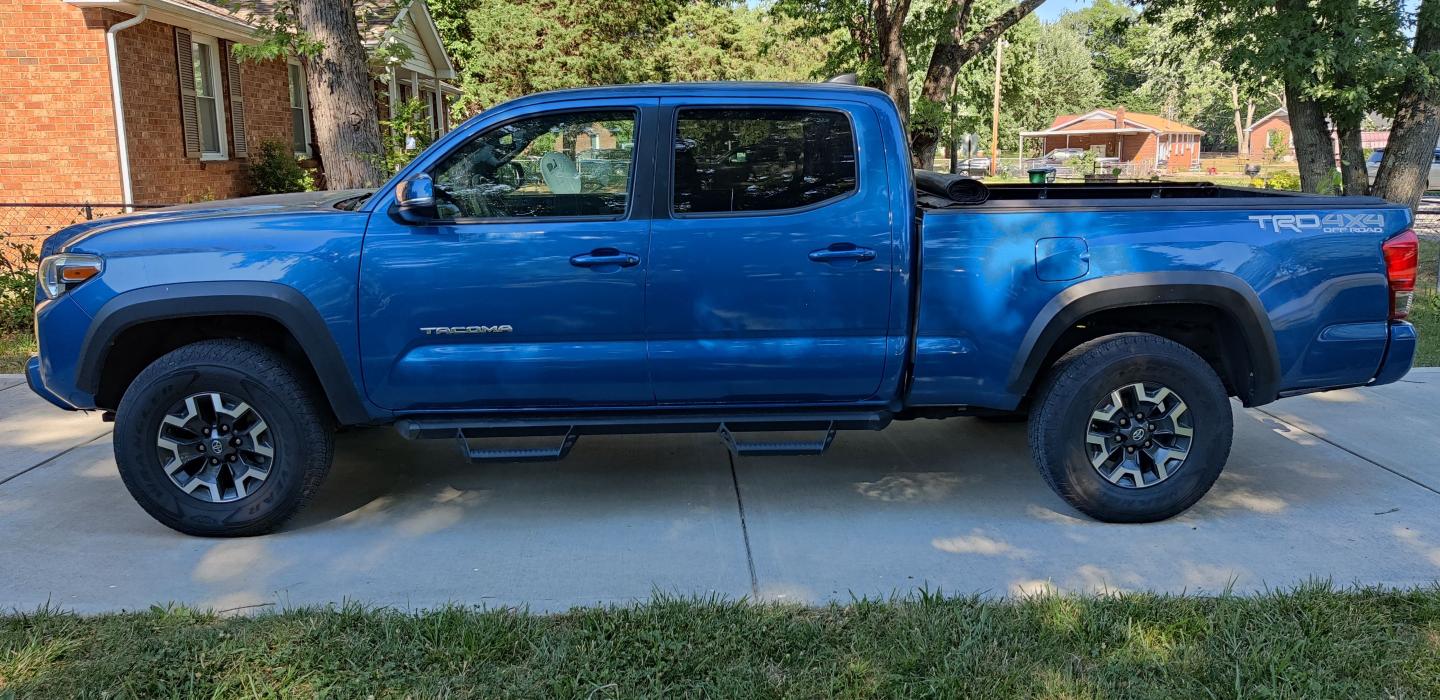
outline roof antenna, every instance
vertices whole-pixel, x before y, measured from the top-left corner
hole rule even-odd
[[[858,74],[851,72],[853,73],[846,73],[834,76],[825,82],[832,83],[850,85],[858,85]]]

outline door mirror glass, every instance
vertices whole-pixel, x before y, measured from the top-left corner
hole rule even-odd
[[[407,178],[398,185],[396,195],[397,206],[400,217],[409,223],[422,223],[431,221],[438,218],[433,181],[428,174],[420,173]]]

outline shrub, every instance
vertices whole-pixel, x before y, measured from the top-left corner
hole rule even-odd
[[[33,325],[38,256],[33,246],[22,242],[6,241],[0,248],[0,334],[28,332]]]
[[[396,104],[391,119],[380,121],[384,151],[381,156],[381,165],[389,175],[395,175],[430,144],[432,140],[426,104],[418,99],[413,99]]]
[[[1272,174],[1265,183],[1268,188],[1283,190],[1299,191],[1301,186],[1299,176],[1293,173],[1283,171]]]
[[[1091,175],[1095,174],[1097,167],[1097,162],[1095,154],[1091,151],[1087,150],[1070,159],[1068,163],[1075,173],[1081,175]]]
[[[256,194],[273,194],[308,191],[313,191],[315,187],[313,172],[303,168],[292,152],[290,144],[274,139],[261,142],[255,154],[251,156],[248,168],[248,177],[252,191]]]

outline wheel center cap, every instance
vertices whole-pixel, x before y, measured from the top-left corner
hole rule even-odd
[[[223,453],[225,445],[223,441],[216,439],[211,441],[210,448],[213,454],[218,455]]]
[[[1136,442],[1143,441],[1147,436],[1147,430],[1142,427],[1137,427],[1132,430],[1130,434],[1131,439]]]

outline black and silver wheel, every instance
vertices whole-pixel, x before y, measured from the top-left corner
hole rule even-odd
[[[328,470],[333,451],[331,423],[319,393],[283,357],[258,344],[228,339],[198,342],[173,351],[146,368],[129,387],[117,411],[114,440],[117,465],[128,490],[148,513],[169,527],[189,534],[211,536],[257,535],[275,529],[310,500]]]
[[[244,401],[219,391],[188,396],[174,404],[161,421],[156,442],[163,470],[175,486],[191,496],[207,503],[227,503],[243,499],[263,483],[274,463],[275,447],[272,432],[261,414]]]
[[[1095,519],[1117,522],[1147,522],[1168,518],[1190,507],[1210,489],[1228,458],[1233,430],[1231,409],[1223,384],[1203,358],[1178,343],[1149,334],[1133,333],[1103,337],[1078,346],[1058,361],[1042,384],[1031,410],[1029,436],[1033,458],[1047,482],[1066,502]]]

